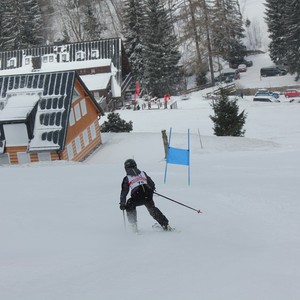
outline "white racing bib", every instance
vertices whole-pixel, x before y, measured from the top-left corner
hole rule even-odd
[[[140,185],[147,184],[147,179],[145,173],[142,171],[139,175],[135,176],[127,175],[129,184],[129,186],[131,189],[132,190]]]

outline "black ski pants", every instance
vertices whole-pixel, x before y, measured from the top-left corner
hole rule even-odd
[[[137,212],[136,207],[144,205],[147,209],[150,215],[163,227],[167,226],[169,222],[168,220],[160,210],[156,207],[154,202],[153,199],[153,191],[149,189],[142,186],[140,186],[131,196],[128,200],[126,204],[126,211],[129,223],[133,224],[137,222]]]

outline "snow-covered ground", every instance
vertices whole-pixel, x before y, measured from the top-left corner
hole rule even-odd
[[[270,42],[268,31],[268,27],[265,21],[265,16],[266,9],[265,5],[266,1],[264,0],[239,0],[240,9],[241,11],[244,23],[245,25],[246,20],[250,21],[250,27],[245,29],[245,37],[244,41],[246,46],[250,49],[254,49],[258,50],[259,49],[264,51],[268,51],[268,45]]]
[[[271,60],[268,53],[261,53],[263,54],[251,55],[246,57],[247,60],[253,60],[253,67],[248,67],[246,72],[240,72],[240,80],[235,81],[237,89],[254,88],[265,88],[267,89],[281,87],[296,86],[300,87],[300,81],[295,81],[296,75],[287,74],[283,76],[267,77],[260,77],[260,69],[263,67],[267,67],[274,66],[274,64]],[[224,65],[224,69],[228,67],[228,65]],[[215,72],[216,76],[218,76],[218,72]]]
[[[133,111],[125,110],[118,111],[123,119],[133,121],[133,133],[103,134],[104,143],[100,149],[84,163],[59,162],[0,167],[1,196],[0,201],[0,300],[117,300],[164,299],[247,300],[259,299],[264,300],[300,300],[300,238],[299,234],[300,222],[299,182],[300,178],[300,104],[296,102],[266,103],[253,102],[251,96],[239,100],[240,110],[245,109],[248,115],[245,128],[247,133],[244,138],[214,136],[209,116],[212,112],[210,102],[202,97],[203,91],[190,95],[190,100],[182,101],[178,98],[178,109]],[[160,197],[155,197],[156,204],[180,233],[155,232],[151,227],[154,222],[144,207],[138,208],[140,235],[132,234],[118,206],[121,181],[124,175],[123,160],[132,157],[136,159],[139,167],[147,172],[156,183],[157,192],[201,210],[200,214]],[[172,143],[173,147],[186,147],[188,127],[191,131],[191,186],[187,185],[187,170],[185,166],[169,165],[167,183],[163,183],[165,165],[161,129],[173,128]],[[288,81],[288,77],[268,78],[273,86],[277,80]],[[256,81],[249,68],[247,83]]]
[[[288,74],[284,76],[266,77],[260,77],[260,69],[263,67],[275,66],[274,65],[269,56],[267,52],[262,54],[247,56],[247,59],[251,60],[255,63],[252,67],[248,67],[246,72],[241,72],[240,75],[241,76],[240,80],[236,81],[238,88],[273,88],[285,86],[300,86],[300,81],[296,82],[295,79],[296,75],[292,75]]]

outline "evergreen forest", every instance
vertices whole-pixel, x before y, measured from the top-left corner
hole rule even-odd
[[[251,44],[251,49],[247,49],[244,43],[246,37],[255,25],[242,15],[238,0],[54,0],[1,0],[0,13],[0,51],[29,48],[43,45],[85,41],[114,37],[122,37],[132,68],[134,79],[141,82],[142,87],[157,96],[167,92],[174,92],[182,82],[182,78],[192,75],[196,75],[198,85],[206,84],[210,79],[214,85],[214,72],[218,66],[215,61],[223,60],[232,63],[240,61],[246,56],[248,50],[259,50],[259,32]],[[274,63],[285,65],[291,74],[295,74],[298,80],[300,72],[300,0],[265,0],[266,10],[265,20],[268,26],[270,41],[269,48],[270,56]]]

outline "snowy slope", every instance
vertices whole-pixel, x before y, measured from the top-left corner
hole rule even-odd
[[[300,256],[299,220],[300,206],[299,200],[300,160],[300,104],[295,102],[267,103],[252,102],[252,96],[239,101],[240,109],[245,109],[248,115],[246,122],[246,134],[245,138],[214,137],[209,116],[212,112],[210,102],[202,98],[202,91],[191,95],[190,100],[182,101],[178,98],[178,110],[119,110],[122,118],[133,121],[134,129],[132,133],[104,134],[104,145],[84,163],[57,162],[5,167],[0,168],[1,193],[0,204],[0,300],[99,300],[141,300],[164,299],[247,300],[259,299],[266,300],[299,300]],[[131,233],[118,206],[121,181],[124,175],[123,161],[133,156],[141,169],[145,169],[156,183],[158,192],[202,211],[200,214],[156,196],[154,201],[170,220],[170,224],[179,229],[180,233],[154,232],[151,227],[154,222],[144,207],[138,208],[138,218],[141,235]],[[187,185],[187,170],[184,166],[169,165],[166,185],[163,181],[165,164],[161,130],[173,128],[172,146],[185,147],[187,128],[191,129],[191,186]],[[248,75],[249,82],[255,79]]]
[[[268,27],[265,21],[265,13],[266,9],[265,4],[266,0],[239,0],[240,7],[244,22],[249,19],[250,23],[250,28],[245,28],[245,32],[246,36],[245,40],[245,44],[249,49],[253,49],[253,45],[251,45],[249,38],[248,30],[254,39],[254,35],[256,35],[255,39],[258,39],[257,44],[261,43],[260,47],[256,47],[259,45],[255,45],[254,49],[259,49],[264,51],[268,51],[268,45],[270,41],[268,34]]]

